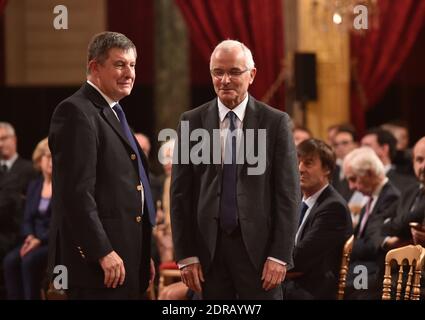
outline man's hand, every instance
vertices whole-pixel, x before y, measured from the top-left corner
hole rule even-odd
[[[204,282],[204,279],[201,266],[200,263],[194,263],[189,265],[188,265],[181,269],[181,276],[183,283],[184,283],[191,289],[196,292],[200,292],[202,291],[201,282]]]
[[[32,235],[28,235],[24,242],[20,250],[20,254],[21,258],[23,257],[31,251],[40,246],[41,242],[42,241],[37,238],[36,238],[31,234]]]
[[[104,272],[105,277],[104,278],[104,283],[107,288],[116,288],[118,284],[121,285],[124,283],[125,277],[125,270],[123,261],[115,251],[112,252],[105,256],[99,259],[99,262]]]
[[[420,245],[425,246],[425,229],[424,231],[423,227],[412,227],[410,228],[411,232],[413,241],[415,245]]]
[[[389,250],[401,247],[409,244],[408,242],[401,240],[399,237],[393,236],[391,237],[390,237],[386,240],[384,245],[384,249]]]
[[[263,280],[263,289],[267,291],[276,287],[281,284],[281,282],[285,279],[286,273],[286,266],[283,265],[277,262],[267,259],[264,265],[261,280]]]
[[[150,263],[150,276],[149,285],[151,285],[154,280],[156,272],[155,271],[155,265],[153,260],[151,258]]]

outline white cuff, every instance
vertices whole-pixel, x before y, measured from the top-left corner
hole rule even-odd
[[[269,257],[266,259],[276,262],[285,266],[287,265],[287,263],[278,259],[271,257]]]
[[[178,261],[178,265],[179,269],[181,269],[191,264],[198,263],[200,263],[200,261],[198,257],[194,256],[195,257],[189,257]]]

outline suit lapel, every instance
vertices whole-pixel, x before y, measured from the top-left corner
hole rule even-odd
[[[243,164],[237,164],[238,175],[239,177],[243,169],[247,164],[246,154],[254,154],[258,153],[258,144],[257,146],[258,139],[259,117],[259,108],[256,103],[255,99],[251,96],[249,96],[244,118],[243,123],[243,140],[244,146],[239,146],[239,150],[238,159],[244,159]],[[254,134],[251,138],[254,138],[254,144],[250,142],[251,143],[246,143],[247,133],[247,129],[253,130]],[[251,149],[254,148],[254,150]]]
[[[328,185],[322,192],[319,197],[316,201],[307,218],[303,226],[300,234],[298,238],[298,242],[302,239],[305,233],[309,228],[314,217],[319,207],[323,201],[328,196],[331,191],[332,186]]]
[[[102,110],[102,114],[107,122],[114,130],[127,145],[128,147],[132,148],[122,129],[121,125],[108,103],[96,89],[86,82],[81,89],[86,97],[95,105]]]
[[[214,164],[213,159],[214,149],[213,140],[214,134],[213,136],[214,130],[219,130],[220,118],[219,120],[217,99],[213,99],[210,103],[203,115],[202,120],[202,127],[207,130],[210,138],[210,161],[215,167],[220,179],[221,179],[221,175],[222,171],[221,161],[218,163]],[[219,148],[218,150],[221,158],[221,146],[219,143]]]

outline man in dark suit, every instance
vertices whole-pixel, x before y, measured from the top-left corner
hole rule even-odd
[[[150,262],[151,228],[155,221],[155,211],[147,175],[147,162],[129,127],[124,113],[118,101],[131,93],[135,77],[136,49],[133,43],[121,33],[105,32],[95,36],[89,45],[87,81],[77,92],[59,104],[52,117],[49,138],[49,144],[53,158],[53,194],[49,273],[55,264],[62,264],[68,268],[68,294],[71,299],[132,299],[140,297],[155,274],[153,266]]]
[[[286,299],[335,299],[337,294],[338,280],[343,247],[346,241],[353,233],[350,213],[347,207],[346,202],[338,192],[329,184],[335,164],[335,155],[330,147],[322,141],[314,139],[310,139],[302,142],[297,148],[299,161],[300,183],[303,194],[303,199],[301,215],[295,241],[294,258],[295,269],[287,276],[291,279],[284,283]]]
[[[381,291],[385,253],[381,246],[384,239],[382,232],[382,228],[385,220],[393,214],[393,209],[397,204],[400,194],[398,190],[389,180],[385,175],[384,166],[373,150],[368,147],[362,147],[349,153],[344,160],[343,168],[351,189],[358,191],[368,197],[367,203],[361,210],[359,223],[354,230],[354,234],[355,238],[350,263],[350,270],[348,275],[346,295],[349,299],[379,299]],[[367,268],[368,283],[367,288],[356,288],[354,284],[354,279],[358,274],[353,271],[358,266],[363,266]]]
[[[12,247],[16,245],[18,238],[23,214],[22,213],[24,196],[29,182],[34,176],[35,172],[31,162],[20,157],[17,152],[17,139],[14,128],[11,124],[4,122],[0,122],[0,263],[4,256]]]
[[[388,250],[402,246],[414,240],[420,240],[414,238],[420,236],[421,229],[420,225],[425,225],[425,190],[424,186],[425,182],[425,137],[422,137],[415,145],[413,149],[413,167],[417,180],[416,184],[406,188],[402,194],[396,211],[392,219],[387,219],[384,224],[383,233],[387,236],[384,241],[383,247]],[[408,225],[412,222],[420,223],[417,228],[412,228]]]
[[[399,190],[403,190],[416,183],[413,176],[407,175],[400,172],[398,167],[394,164],[393,165],[393,160],[396,154],[396,149],[397,141],[391,132],[381,128],[375,128],[368,131],[361,141],[362,146],[367,146],[373,149],[382,162],[383,163],[386,175],[389,179]]]
[[[343,174],[342,165],[344,159],[347,154],[353,150],[358,147],[357,136],[354,128],[350,125],[339,125],[337,128],[337,132],[335,135],[332,146],[335,152],[337,158],[336,161],[336,166],[333,172],[332,183],[333,187],[340,193],[347,202],[349,201],[353,194],[353,191],[350,190],[346,179]]]
[[[250,50],[240,42],[227,39],[217,46],[211,55],[210,68],[213,82],[218,98],[182,115],[179,130],[179,137],[174,154],[177,159],[172,169],[171,204],[172,231],[176,258],[180,267],[183,281],[189,288],[202,293],[204,299],[281,299],[282,293],[280,284],[284,280],[287,268],[293,267],[292,253],[297,220],[298,203],[300,194],[296,155],[288,115],[270,107],[250,96],[247,91],[255,76],[256,71]],[[184,136],[187,128],[192,135],[200,133],[210,141],[199,153],[199,146]],[[193,155],[200,155],[207,160],[194,165]],[[257,163],[248,162],[253,155],[258,155]],[[192,156],[187,162],[184,156],[189,150]],[[224,139],[213,139],[219,135]]]

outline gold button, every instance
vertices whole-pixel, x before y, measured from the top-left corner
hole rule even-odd
[[[142,217],[141,216],[137,216],[136,218],[136,222],[139,223],[142,221]]]
[[[85,258],[85,255],[83,254],[80,255],[82,256],[80,257]]]
[[[135,154],[131,154],[130,158],[131,156],[131,160],[136,160],[136,155]]]
[[[138,191],[141,191],[142,189],[142,185],[138,185],[137,188]]]
[[[78,246],[77,249],[80,250],[81,250],[81,247]]]

